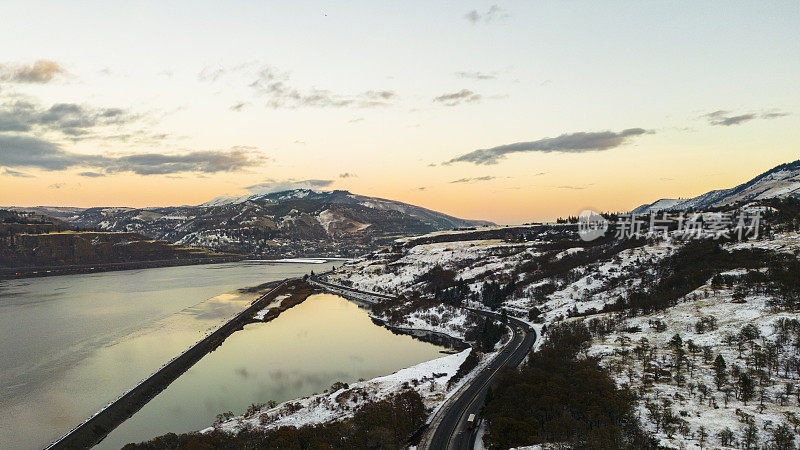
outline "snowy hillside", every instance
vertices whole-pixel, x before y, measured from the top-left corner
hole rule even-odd
[[[113,231],[137,232],[153,238],[181,244],[264,257],[329,256],[356,256],[366,253],[389,243],[398,237],[418,235],[435,231],[474,226],[483,222],[459,219],[451,216],[400,202],[356,195],[343,191],[318,192],[306,189],[295,190],[230,198],[219,198],[199,206],[166,207],[137,209],[129,208],[92,208],[74,211],[65,219],[78,226]]]
[[[637,395],[634,411],[644,430],[666,448],[715,448],[770,443],[784,431],[800,426],[800,391],[797,387],[800,333],[799,316],[790,299],[774,286],[782,267],[792,267],[795,255],[800,254],[800,233],[789,230],[746,242],[733,242],[720,246],[726,252],[743,252],[730,261],[748,261],[744,265],[708,272],[708,278],[691,279],[686,276],[696,271],[686,265],[701,245],[679,239],[676,235],[621,245],[615,241],[591,245],[583,243],[558,228],[544,226],[521,230],[506,239],[473,239],[474,234],[448,233],[445,243],[440,233],[400,241],[392,248],[349,263],[328,276],[330,280],[364,289],[402,294],[408,298],[436,295],[441,301],[481,307],[501,291],[501,304],[509,313],[549,327],[566,322],[585,321],[593,335],[586,356],[596,356],[621,389],[631,388]],[[394,320],[405,325],[457,334],[464,324],[448,303],[421,303],[418,310],[402,310],[404,317]],[[637,312],[619,300],[657,295],[656,286],[677,272],[681,274],[675,281],[680,290],[679,296],[649,312]],[[762,184],[787,177],[784,169],[760,178]],[[725,364],[723,376],[716,367],[718,355]],[[704,264],[714,264],[709,256],[700,256]],[[452,275],[449,285],[434,286]],[[715,276],[731,277],[712,283]],[[747,280],[763,280],[754,284],[742,284]],[[452,291],[461,297],[452,300]]]
[[[407,389],[414,389],[422,396],[426,407],[432,410],[438,407],[458,389],[468,377],[463,379],[458,383],[448,383],[472,350],[465,350],[459,353],[446,356],[418,364],[389,375],[347,385],[335,386],[331,391],[275,405],[262,405],[249,411],[244,415],[235,417],[214,426],[228,432],[236,432],[247,427],[270,429],[286,426],[298,427],[328,422],[351,416],[356,409],[367,401],[375,401]],[[491,355],[484,355],[482,361],[487,362]],[[472,372],[477,372],[485,364],[481,364]],[[213,427],[202,431],[212,431]]]
[[[445,229],[483,225],[493,225],[489,221],[461,219],[431,210],[397,201],[354,194],[344,190],[322,191],[307,189],[296,189],[285,191],[266,193],[258,193],[235,197],[228,196],[220,197],[199,205],[200,207],[219,206],[249,202],[283,203],[288,201],[304,199],[326,203],[348,205],[357,205],[379,210],[399,212],[416,218],[436,229]]]
[[[781,165],[770,170],[741,185],[728,189],[710,191],[697,197],[686,199],[662,199],[650,204],[640,206],[634,209],[631,213],[642,214],[660,211],[699,210],[770,198],[782,198],[791,196],[800,197],[800,160],[794,162]]]

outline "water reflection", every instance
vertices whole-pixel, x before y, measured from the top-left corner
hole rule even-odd
[[[440,347],[392,332],[373,323],[364,310],[337,295],[320,294],[309,297],[305,302],[290,309],[271,322],[249,324],[229,337],[219,348],[205,357],[104,440],[98,448],[118,448],[128,442],[139,442],[167,432],[184,432],[205,428],[212,423],[216,415],[229,410],[241,415],[250,404],[271,400],[282,401],[323,391],[336,381],[352,382],[388,374],[405,367],[441,356]]]
[[[231,263],[63,276],[0,282],[0,441],[4,448],[35,448],[44,446],[78,424],[247,305],[257,294],[237,292],[239,288],[326,269],[329,265],[241,263]]]

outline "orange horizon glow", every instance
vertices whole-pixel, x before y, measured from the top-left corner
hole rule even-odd
[[[319,189],[343,189],[358,194],[401,201],[459,217],[509,224],[548,220],[578,214],[581,210],[622,211],[663,198],[692,197],[712,190],[734,187],[777,165],[798,159],[800,144],[800,40],[795,38],[800,9],[790,3],[727,2],[723,12],[712,3],[659,4],[579,2],[534,2],[500,5],[503,14],[478,20],[464,14],[477,6],[420,2],[328,5],[312,1],[296,4],[201,4],[179,1],[169,7],[146,3],[110,3],[99,9],[87,4],[38,4],[9,0],[0,9],[4,19],[0,40],[9,43],[0,62],[0,206],[146,207],[196,205],[223,195],[247,195],[249,186],[315,183]],[[37,33],[31,33],[30,17],[37,17]]]

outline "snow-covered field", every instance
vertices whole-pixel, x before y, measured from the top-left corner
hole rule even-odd
[[[800,257],[800,233],[777,233],[770,239],[762,239],[725,245],[727,249],[745,249],[756,248],[770,250],[776,252],[789,253]]]
[[[297,427],[338,420],[351,416],[358,407],[369,401],[379,400],[407,389],[414,389],[421,395],[427,408],[434,410],[445,401],[470,377],[466,377],[448,388],[448,383],[472,350],[468,349],[459,353],[446,356],[403,369],[389,375],[347,385],[336,386],[336,390],[282,403],[270,408],[267,404],[241,416],[237,416],[214,426],[229,432],[235,432],[247,427],[267,429],[289,426]],[[484,355],[481,361],[488,361],[492,355]],[[472,371],[482,370],[483,363]],[[212,427],[202,431],[211,431]]]
[[[290,296],[289,294],[282,294],[273,299],[270,303],[260,310],[254,314],[253,319],[259,321],[264,320],[265,316],[269,313],[270,309],[276,307],[280,306],[282,301]]]
[[[671,254],[678,246],[671,241],[664,241],[654,244],[622,251],[610,260],[588,264],[577,268],[572,271],[569,278],[576,280],[572,282],[557,282],[557,290],[548,296],[545,302],[537,306],[543,313],[545,322],[566,317],[571,313],[584,314],[599,311],[607,304],[614,302],[628,290],[640,286],[641,280],[635,273],[645,267],[653,267],[658,261]],[[536,304],[529,295],[510,300],[509,304],[519,308],[528,309]],[[539,285],[552,281],[543,280]],[[530,288],[527,293],[532,293]]]
[[[471,315],[466,310],[445,304],[440,304],[433,307],[414,311],[405,317],[403,321],[390,323],[394,327],[419,330],[431,331],[448,335],[455,338],[464,340],[466,331],[471,324],[470,319]]]
[[[358,289],[377,292],[402,293],[413,289],[419,277],[438,265],[444,268],[458,268],[459,279],[470,280],[497,273],[508,272],[529,257],[537,255],[532,251],[536,242],[524,243],[507,243],[497,240],[474,240],[416,245],[412,247],[398,259],[393,258],[394,254],[385,254],[375,258],[363,258],[346,265],[330,276],[333,282],[345,280]]]
[[[756,380],[754,398],[745,403],[729,391],[727,395],[718,389],[714,381],[713,358],[721,354],[730,372],[735,365],[744,372],[752,368],[751,348],[742,351],[730,340],[752,324],[760,335],[754,347],[764,347],[775,340],[777,320],[799,318],[799,314],[772,310],[765,295],[750,295],[741,303],[733,302],[731,290],[714,289],[708,284],[685,296],[678,305],[650,315],[626,319],[612,334],[596,339],[589,353],[601,358],[601,364],[609,369],[619,384],[630,385],[639,396],[638,415],[647,430],[668,448],[699,448],[702,440],[703,446],[719,447],[726,430],[731,430],[734,439],[742,440],[748,423],[753,423],[762,444],[770,438],[771,430],[800,416],[798,400],[786,395],[787,384],[800,385],[800,380],[772,374],[772,381],[761,387]],[[407,246],[398,252],[374,255],[346,265],[334,275],[336,280],[362,289],[401,293],[413,292],[421,288],[420,277],[436,266],[456,270],[457,280],[468,280],[471,293],[479,292],[480,285],[488,279],[513,275],[520,264],[542,256],[557,260],[584,252],[579,246],[562,250],[554,255],[540,250],[538,241],[511,243],[495,240],[471,240]],[[526,312],[535,305],[545,323],[589,314],[589,318],[607,318],[610,314],[599,314],[605,305],[623,297],[655,274],[660,262],[680,248],[681,242],[667,238],[622,251],[612,256],[572,268],[565,274],[536,281],[506,299],[503,305],[511,311]],[[406,326],[455,334],[463,325],[462,318],[443,305],[411,312],[405,319]],[[800,233],[778,233],[770,238],[724,245],[727,250],[757,248],[800,256]],[[680,335],[689,362],[679,386],[675,378],[665,376],[670,370],[675,351],[668,343],[676,334]],[[633,356],[635,347],[643,344],[652,352],[646,373],[643,361]],[[666,412],[673,424],[664,427],[655,416]],[[799,354],[781,354],[783,363],[800,358]],[[698,322],[711,320],[714,328],[696,327]],[[537,292],[548,284],[551,288],[544,298]],[[732,275],[745,273],[744,269],[725,272]],[[652,370],[659,370],[660,376],[653,382]],[[728,386],[735,390],[734,381],[729,378]]]
[[[728,369],[735,365],[744,370],[753,363],[749,358],[750,349],[728,344],[730,337],[739,335],[745,326],[753,324],[759,332],[762,345],[776,340],[776,322],[781,318],[798,319],[798,313],[775,312],[770,309],[765,296],[748,296],[743,303],[732,303],[731,292],[724,290],[713,291],[709,284],[695,291],[699,300],[682,303],[658,313],[628,319],[618,326],[618,330],[595,341],[590,350],[591,355],[601,357],[601,364],[610,369],[618,383],[628,385],[641,395],[638,410],[641,420],[663,445],[674,448],[701,448],[700,441],[701,431],[706,434],[705,444],[720,445],[718,435],[726,429],[733,431],[735,438],[741,438],[748,417],[752,418],[761,435],[762,443],[769,433],[765,431],[787,421],[787,413],[800,414],[800,408],[795,400],[789,398],[781,400],[787,384],[795,384],[799,380],[780,376],[780,368],[771,377],[771,381],[763,386],[763,397],[759,386],[747,405],[731,393],[726,394],[716,386],[712,364],[717,355],[722,355]],[[649,375],[645,381],[644,374],[653,370],[675,372],[675,349],[669,342],[678,334],[686,348],[687,358],[684,379],[679,382],[674,377],[664,373],[654,381]],[[676,429],[670,432],[658,425],[653,413],[654,405],[661,409],[661,415],[667,407],[679,421]],[[702,320],[714,324],[713,329],[696,328]],[[654,353],[646,358],[637,358],[645,348]],[[783,360],[797,358],[798,354],[782,355]],[[646,359],[651,369],[645,370]]]

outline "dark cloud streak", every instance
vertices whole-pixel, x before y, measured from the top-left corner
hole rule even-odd
[[[70,140],[79,140],[93,135],[91,130],[107,127],[128,125],[142,119],[139,115],[133,114],[121,108],[95,108],[73,103],[60,103],[54,104],[48,108],[44,108],[32,102],[18,98],[7,101],[0,105],[0,132],[13,131],[17,132],[42,131],[52,131],[61,133]]]
[[[482,96],[479,94],[467,89],[463,89],[457,92],[443,94],[434,98],[432,102],[440,103],[446,106],[455,106],[465,102],[468,103],[473,103],[481,101]]]
[[[36,137],[0,134],[0,166],[33,168],[49,171],[58,171],[76,167],[81,167],[98,169],[106,173],[130,172],[141,175],[168,174],[183,172],[210,173],[239,171],[245,168],[261,164],[265,158],[249,147],[237,147],[227,150],[192,151],[180,154],[145,153],[120,156],[90,155],[76,153],[63,150],[59,145]]]
[[[729,126],[738,125],[757,119],[769,120],[787,116],[791,114],[786,112],[773,110],[771,111],[759,113],[755,112],[751,112],[735,115],[731,111],[721,110],[702,115],[712,126]]]
[[[29,174],[5,168],[2,174],[8,176],[20,178],[34,178],[34,176]]]
[[[496,164],[507,155],[512,153],[533,152],[548,153],[552,152],[571,153],[578,153],[607,150],[618,147],[626,143],[632,137],[653,133],[641,128],[631,128],[616,132],[611,131],[591,132],[580,132],[564,134],[554,138],[545,138],[534,141],[520,142],[484,149],[476,150],[456,157],[444,163],[446,165],[458,162],[466,162],[478,165],[487,165]]]
[[[451,184],[458,183],[472,183],[482,181],[487,181],[492,180],[498,178],[494,176],[481,176],[479,177],[473,177],[463,178],[452,181],[450,181]]]
[[[708,114],[704,115],[711,125],[722,126],[727,126],[736,125],[755,119],[756,115],[752,113],[731,116],[729,111],[718,110]]]

